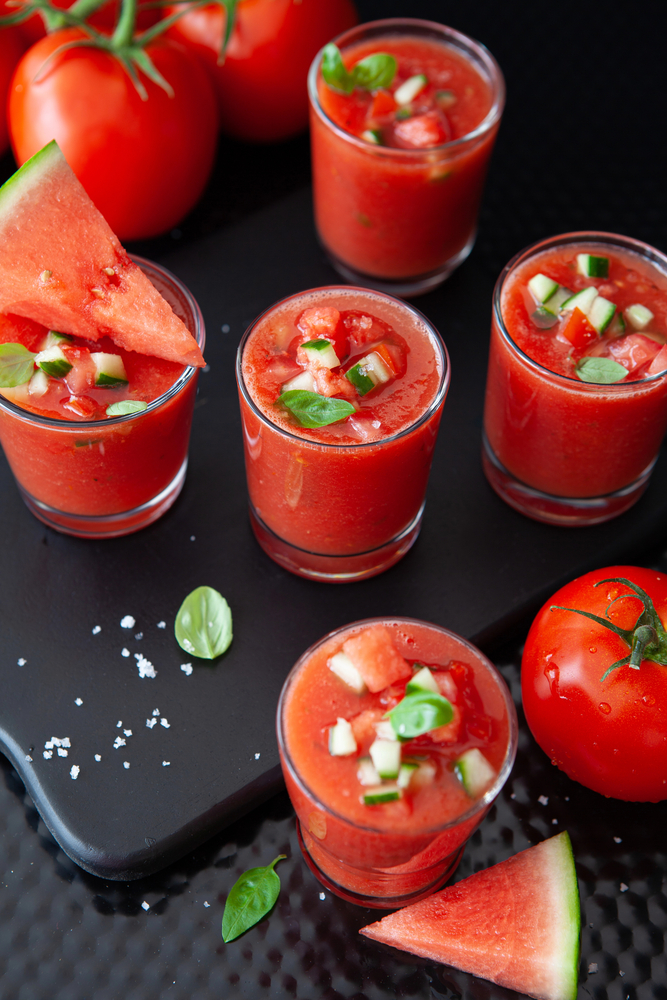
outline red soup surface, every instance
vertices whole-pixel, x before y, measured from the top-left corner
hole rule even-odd
[[[374,549],[394,538],[415,519],[423,503],[448,377],[443,345],[421,315],[393,298],[356,289],[332,288],[315,290],[287,299],[262,316],[246,336],[240,361],[241,403],[249,494],[254,511],[275,534],[288,543],[324,555],[350,555]],[[282,393],[297,387],[326,400],[344,400],[352,413],[341,421],[314,428],[304,426],[281,402]],[[316,345],[326,342],[334,353],[326,359]]]
[[[532,255],[509,273],[500,292],[500,312],[508,337],[501,332],[494,312],[485,411],[485,433],[496,456],[513,477],[551,496],[579,498],[603,496],[632,484],[654,462],[667,425],[667,378],[659,376],[667,367],[667,275],[637,253],[591,240],[557,247]],[[596,360],[603,359],[610,382],[597,383]],[[542,304],[534,289],[549,297]]]
[[[317,83],[317,109],[311,115],[316,221],[323,243],[341,262],[373,277],[397,279],[431,273],[466,250],[473,238],[484,179],[499,120],[475,139],[460,143],[489,116],[495,97],[491,83],[468,58],[452,46],[432,39],[390,34],[343,48],[343,58],[348,70],[365,57],[381,51],[395,56],[398,72],[388,88],[372,92],[357,88],[349,95],[331,88],[319,75]],[[410,102],[398,104],[395,95],[406,81],[422,73],[427,81]],[[330,123],[360,141],[347,141]]]
[[[484,816],[492,798],[485,793],[499,790],[499,774],[507,775],[512,757],[513,708],[503,681],[478,650],[451,633],[419,621],[390,619],[358,623],[329,636],[297,664],[285,687],[279,711],[279,733],[285,776],[307,849],[318,867],[337,884],[362,895],[409,894],[432,884],[458,860],[455,854]],[[419,676],[425,687],[449,700],[453,710],[452,721],[399,744],[385,715],[405,700]],[[393,742],[400,755],[400,772],[381,779],[377,766],[377,743]],[[352,662],[366,682],[361,694],[333,670],[342,656]],[[467,783],[459,763],[471,758],[483,770],[480,782]],[[337,747],[332,731],[342,726],[353,734],[350,746]]]

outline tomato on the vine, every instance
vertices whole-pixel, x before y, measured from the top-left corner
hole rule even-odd
[[[19,28],[9,26],[0,28],[0,156],[8,149],[9,143],[6,115],[7,96],[10,84],[15,68],[27,46],[26,42]],[[0,13],[7,13],[3,10],[0,4]]]
[[[208,75],[195,57],[174,41],[158,37],[145,50],[174,93],[170,95],[140,72],[147,99],[143,100],[122,62],[109,52],[90,46],[71,48],[53,55],[62,45],[85,37],[77,27],[54,32],[34,45],[19,63],[11,86],[8,113],[11,143],[19,165],[54,138],[87,192],[121,240],[148,238],[164,232],[176,225],[198,200],[212,168],[216,145],[217,115],[215,95]]]
[[[605,796],[634,801],[662,801],[667,795],[667,574],[630,566],[613,566],[588,573],[561,588],[543,607],[531,625],[522,660],[522,699],[527,722],[535,738],[554,763],[575,780]]]
[[[170,28],[168,34],[186,44],[204,60],[212,75],[219,98],[222,131],[234,137],[254,142],[272,142],[296,134],[306,127],[308,118],[307,77],[309,66],[320,48],[337,35],[356,24],[358,19],[352,0],[239,0],[234,27],[221,62],[219,58],[226,21],[225,9],[218,3],[189,11]],[[167,13],[179,9],[173,6]]]

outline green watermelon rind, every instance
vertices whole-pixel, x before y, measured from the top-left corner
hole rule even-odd
[[[10,215],[13,211],[18,200],[24,198],[27,190],[30,186],[40,183],[44,175],[48,174],[61,159],[62,154],[55,140],[52,140],[24,163],[0,188],[0,221],[4,215]]]
[[[554,910],[554,938],[558,932],[559,941],[555,942],[554,955],[563,956],[554,970],[556,974],[560,973],[560,987],[557,993],[566,1000],[575,1000],[577,993],[578,971],[580,947],[581,913],[577,878],[571,841],[568,832],[564,831],[547,842],[553,857],[552,862],[557,875],[561,890],[559,911]]]

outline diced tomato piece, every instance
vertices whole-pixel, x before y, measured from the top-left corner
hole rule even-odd
[[[396,145],[403,148],[423,148],[439,145],[449,141],[451,137],[451,131],[447,121],[442,114],[437,111],[430,111],[396,123],[393,132]]]
[[[375,118],[387,115],[392,113],[397,109],[397,104],[392,94],[385,90],[381,89],[375,94],[370,112],[370,117]]]
[[[376,732],[375,725],[382,719],[385,712],[381,709],[368,709],[349,720],[352,730],[354,736],[358,746],[363,752],[376,738]]]
[[[329,397],[336,396],[341,396],[350,400],[356,397],[356,391],[348,379],[343,376],[323,367],[311,367],[310,370],[315,380],[316,390],[319,394]]]
[[[405,697],[407,681],[407,678],[392,684],[382,691],[380,701],[387,711],[391,710],[400,701]]]
[[[391,634],[385,626],[378,625],[367,628],[359,634],[347,640],[343,645],[343,650],[350,658],[371,692],[376,693],[397,681],[412,675],[412,669],[405,659],[399,654],[394,645]]]
[[[433,742],[440,743],[453,743],[458,740],[461,726],[461,721],[462,717],[460,709],[456,705],[452,705],[454,714],[450,723],[429,731],[428,735]]]
[[[667,370],[667,345],[664,345],[659,351],[653,360],[648,370],[648,374],[651,375],[657,374],[663,371]]]
[[[584,313],[576,307],[573,311],[564,328],[560,331],[565,338],[570,341],[575,348],[582,348],[594,340],[598,338],[598,333],[589,321]]]
[[[442,670],[432,672],[440,693],[452,703],[456,702],[458,695],[458,689],[455,681],[449,671]]]
[[[374,348],[375,352],[379,355],[389,370],[392,376],[396,376],[399,372],[399,368],[394,357],[386,344],[381,344]]]
[[[271,359],[267,364],[264,377],[267,385],[278,387],[298,374],[304,369],[286,354]]]
[[[85,396],[75,396],[73,395],[62,402],[62,406],[77,416],[84,419],[93,419],[97,410],[97,405],[95,401]]]
[[[653,360],[661,350],[661,346],[652,339],[641,334],[630,334],[610,343],[609,348],[610,356],[630,372],[634,371],[643,365]]]

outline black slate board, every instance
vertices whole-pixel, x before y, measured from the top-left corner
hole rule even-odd
[[[166,865],[280,786],[274,731],[275,705],[284,677],[300,653],[323,634],[343,623],[371,615],[400,614],[431,620],[481,642],[496,637],[568,578],[595,564],[610,563],[654,536],[667,519],[667,462],[658,462],[650,489],[635,509],[613,523],[589,529],[561,530],[533,523],[506,507],[487,486],[480,468],[479,445],[492,279],[472,261],[418,304],[440,330],[450,350],[453,376],[436,451],[422,536],[403,562],[379,578],[336,587],[299,580],[273,564],[258,548],[248,527],[241,441],[234,375],[235,346],[248,323],[275,300],[300,289],[337,282],[316,246],[307,189],[246,221],[163,259],[197,297],[206,319],[208,371],[201,375],[186,490],[164,520],[129,538],[97,543],[59,536],[36,522],[19,500],[6,465],[2,468],[0,507],[3,525],[17,559],[0,581],[0,610],[3,622],[1,740],[49,828],[66,852],[86,870],[111,879],[137,878]],[[234,612],[235,639],[228,654],[211,666],[180,652],[173,638],[173,618],[184,595],[200,584],[213,585],[226,596]],[[54,736],[71,740],[67,757],[43,758],[44,744]],[[139,679],[134,653],[147,657],[158,671],[156,679]],[[125,614],[137,619],[132,631],[119,626]],[[189,677],[179,667],[190,660],[195,668]],[[69,776],[73,763],[81,769],[76,781]],[[147,728],[158,709],[158,725]]]

